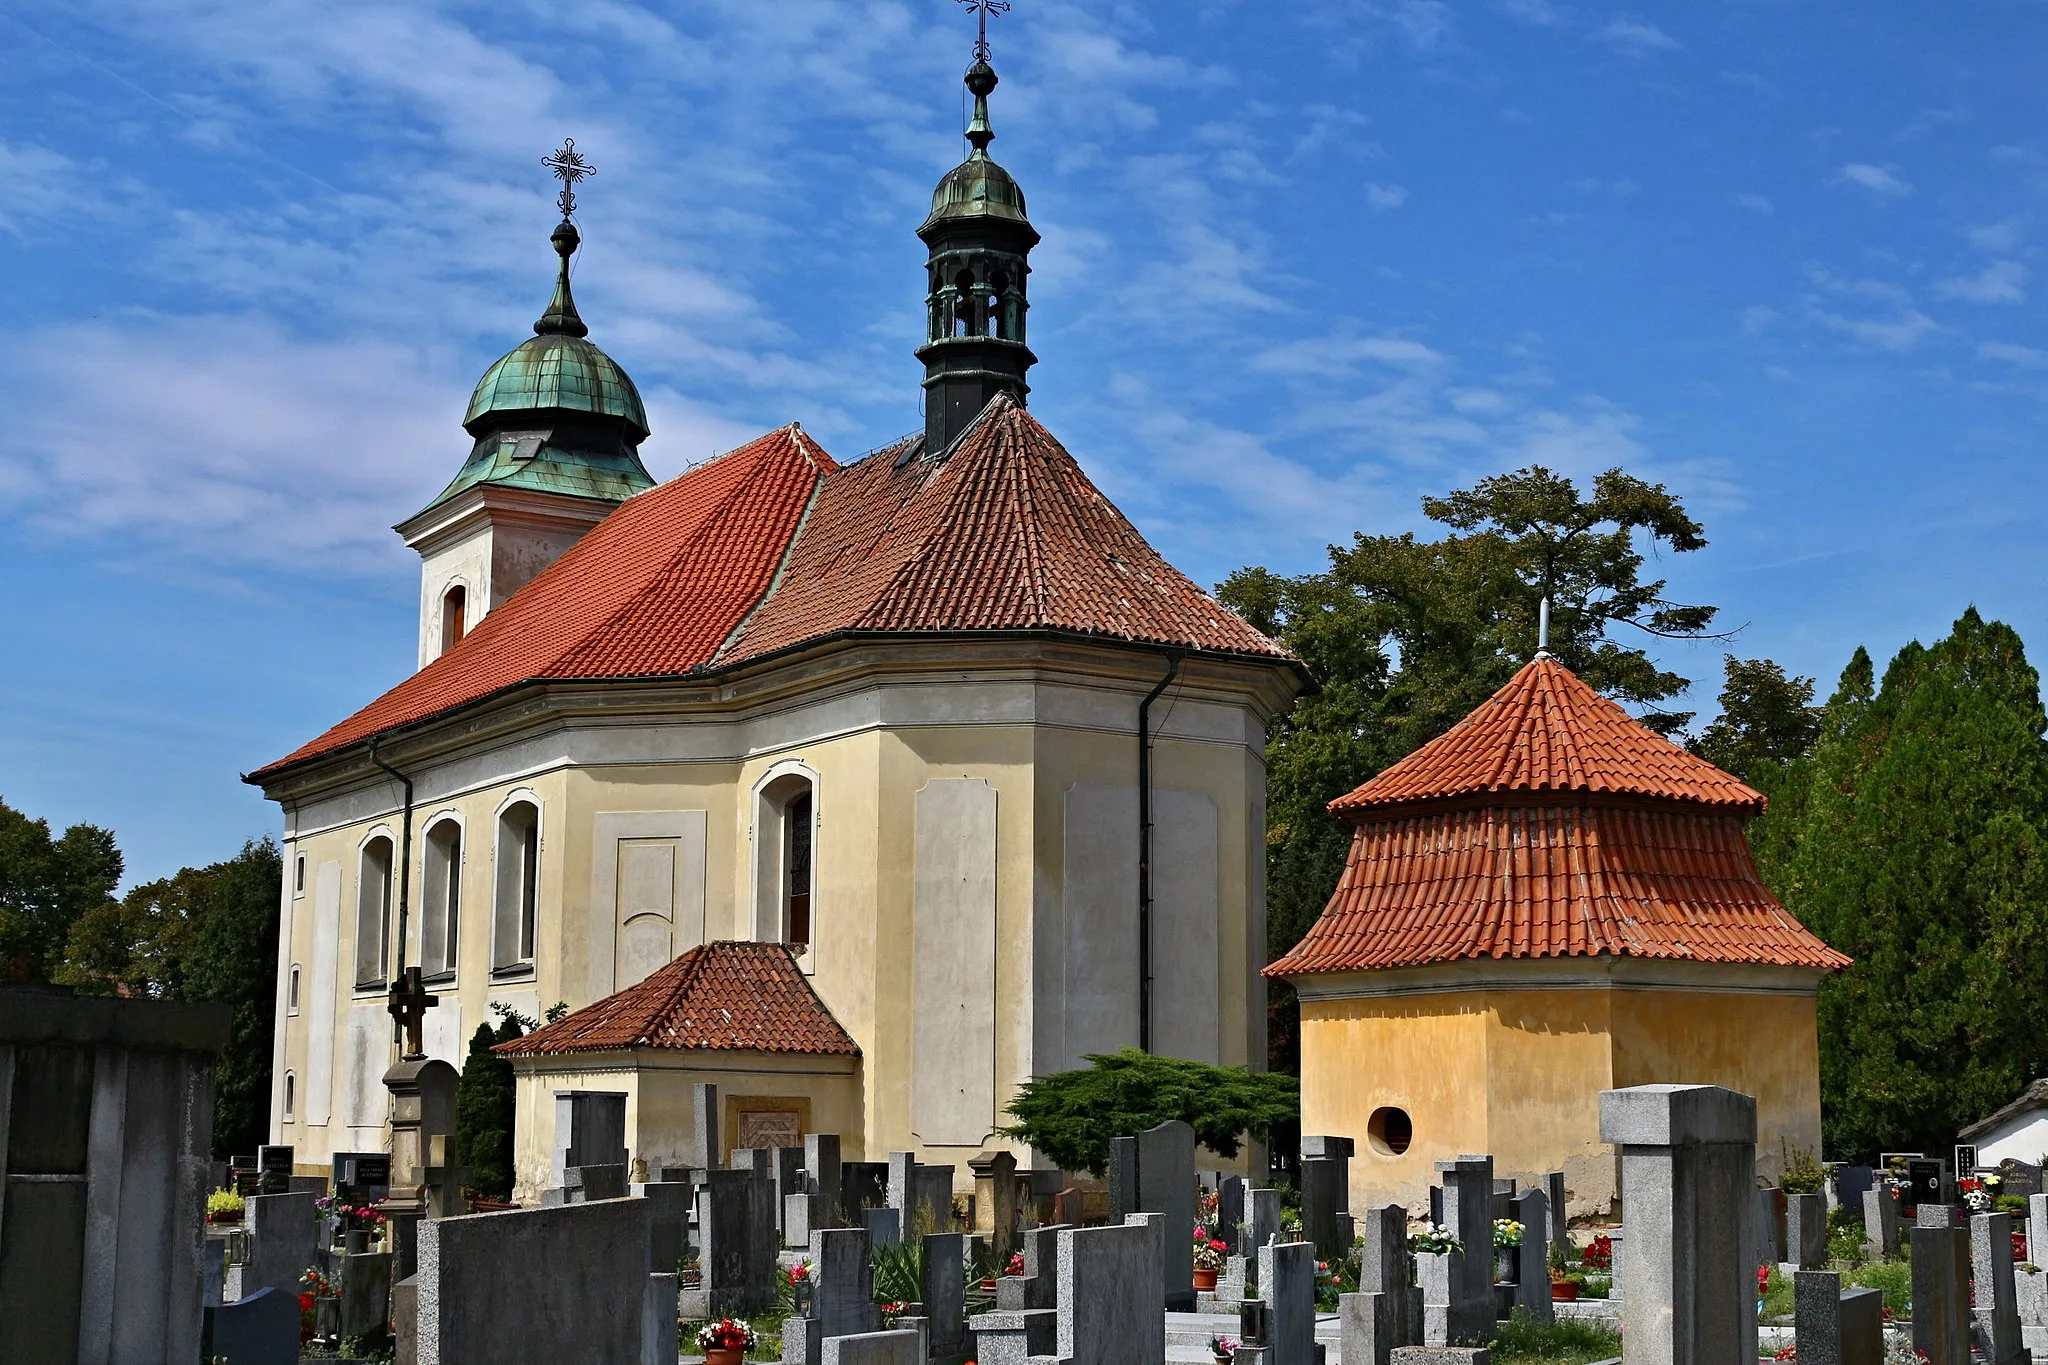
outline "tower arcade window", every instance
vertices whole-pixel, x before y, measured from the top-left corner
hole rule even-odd
[[[466,633],[466,588],[461,585],[456,585],[449,588],[443,596],[441,607],[441,653],[445,654],[463,639]]]
[[[539,807],[524,799],[507,806],[498,819],[493,944],[493,971],[509,971],[531,965],[535,952],[540,833]]]
[[[457,966],[460,920],[462,853],[462,827],[455,819],[443,819],[430,826],[424,842],[422,889],[422,967],[428,975],[453,972]]]
[[[379,834],[364,843],[359,858],[355,983],[359,987],[372,987],[383,984],[392,899],[393,845],[389,836]]]
[[[814,910],[815,875],[814,847],[816,824],[815,792],[811,780],[802,774],[786,773],[765,784],[758,792],[755,828],[757,868],[756,913],[756,938],[787,943],[806,959],[817,937]]]

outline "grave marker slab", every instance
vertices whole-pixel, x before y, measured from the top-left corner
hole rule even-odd
[[[626,1092],[597,1091],[555,1091],[555,1145],[551,1173],[554,1186],[566,1185],[565,1172],[572,1167],[628,1164],[625,1136]]]
[[[1970,1365],[1970,1299],[1962,1268],[1968,1255],[1968,1230],[1951,1226],[1917,1225],[1910,1230],[1912,1261],[1913,1346],[1927,1357],[1929,1365]],[[1924,1216],[1938,1211],[1931,1204],[1919,1210]]]
[[[1816,1193],[1787,1195],[1787,1272],[1824,1268],[1828,1258],[1827,1235],[1827,1213],[1824,1196]]]
[[[1340,1341],[1339,1353],[1341,1365],[1389,1365],[1394,1344],[1396,1315],[1392,1295],[1376,1291],[1344,1294],[1339,1299]]]
[[[1447,1275],[1444,1332],[1441,1342],[1425,1335],[1425,1344],[1478,1345],[1490,1338],[1495,1318],[1492,1243],[1494,1178],[1491,1157],[1462,1155],[1456,1161],[1436,1163],[1443,1185],[1444,1226],[1461,1241],[1463,1249],[1449,1253],[1444,1257]]]
[[[685,1149],[687,1166],[701,1170],[717,1169],[724,1165],[724,1148],[720,1123],[720,1109],[718,1088],[715,1084],[693,1083],[691,1089],[691,1107],[692,1125]]]
[[[1126,1217],[1140,1210],[1139,1189],[1139,1159],[1138,1140],[1134,1137],[1112,1137],[1106,1173],[1110,1218],[1113,1225],[1121,1225]]]
[[[1895,1254],[1899,1248],[1899,1230],[1897,1202],[1891,1190],[1881,1182],[1862,1192],[1865,1254],[1874,1259]]]
[[[1973,1216],[1971,1225],[1972,1276],[1975,1296],[1973,1339],[1989,1365],[2009,1365],[2022,1357],[2023,1351],[2016,1301],[2014,1261],[2012,1255],[2012,1219],[2006,1212]]]
[[[821,1365],[923,1365],[921,1335],[916,1330],[892,1330],[888,1331],[826,1338],[822,1342]]]
[[[1315,1320],[1316,1247],[1307,1241],[1267,1245],[1259,1250],[1261,1296],[1266,1305],[1265,1335],[1261,1342],[1267,1349],[1267,1365],[1316,1365]]]
[[[1514,1307],[1535,1322],[1550,1322],[1554,1319],[1549,1274],[1549,1232],[1548,1199],[1542,1190],[1530,1189],[1513,1200],[1512,1217],[1523,1225],[1522,1243],[1516,1250],[1516,1273]]]
[[[301,1314],[296,1294],[265,1286],[240,1302],[205,1308],[201,1342],[205,1360],[223,1356],[236,1365],[295,1365],[299,1358]]]
[[[955,1365],[969,1356],[964,1314],[965,1236],[959,1233],[935,1233],[922,1238],[922,1314],[927,1320],[927,1358],[942,1365]]]
[[[1163,1255],[1157,1230],[1143,1224],[1060,1230],[1057,1243],[1057,1304],[1055,1352],[1064,1365],[1149,1365],[1165,1357],[1164,1317],[1157,1298]]]
[[[1192,1286],[1192,1235],[1195,1207],[1195,1131],[1186,1121],[1170,1120],[1138,1134],[1138,1210],[1165,1215],[1161,1272],[1165,1311],[1193,1311],[1195,1295]]]
[[[841,1227],[846,1217],[842,1200],[842,1166],[840,1138],[838,1134],[813,1133],[805,1136],[803,1162],[805,1179],[804,1192],[822,1201],[821,1226]]]
[[[872,1246],[894,1246],[899,1244],[902,1236],[900,1211],[894,1208],[866,1208],[862,1213],[865,1232]]]

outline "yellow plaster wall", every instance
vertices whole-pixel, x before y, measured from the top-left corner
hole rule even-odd
[[[1352,1136],[1358,1152],[1351,1169],[1354,1208],[1392,1201],[1424,1209],[1435,1162],[1466,1153],[1492,1154],[1498,1175],[1531,1183],[1544,1172],[1564,1169],[1574,1214],[1604,1210],[1616,1193],[1613,1150],[1598,1140],[1598,1095],[1605,1089],[1652,1083],[1716,1084],[1757,1097],[1759,1110],[1758,1171],[1768,1176],[1779,1170],[1781,1144],[1820,1151],[1816,1006],[1811,995],[1595,986],[1563,989],[1468,989],[1337,1000],[1305,1000],[1302,1005],[1303,1132]],[[1405,1109],[1413,1122],[1414,1144],[1400,1157],[1377,1151],[1368,1134],[1368,1119],[1383,1104]]]
[[[1799,1147],[1820,1158],[1821,1140],[1816,998],[1811,995],[1622,990],[1615,992],[1615,1086],[1657,1083],[1716,1084],[1754,1096],[1758,1105],[1758,1172],[1772,1179],[1782,1170],[1784,1151]]]

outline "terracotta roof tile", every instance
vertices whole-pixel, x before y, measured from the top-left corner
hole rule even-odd
[[[859,1047],[821,1002],[785,944],[715,941],[688,950],[640,982],[495,1049],[512,1055],[541,1055],[644,1047],[677,1050],[729,1050],[859,1057]]]
[[[1540,657],[1525,665],[1507,684],[1454,727],[1331,804],[1330,811],[1355,819],[1380,807],[1480,793],[1568,791],[1676,799],[1761,813],[1766,799],[1738,779],[1646,728],[1555,660]]]
[[[837,466],[794,425],[769,434],[625,502],[542,573],[488,615],[454,648],[300,749],[260,770],[254,777],[454,708],[529,679],[676,675],[705,664],[770,584],[821,475]]]
[[[721,663],[759,656],[831,633],[1059,629],[1203,650],[1289,659],[1287,651],[1228,611],[1163,559],[1094,485],[1058,441],[1009,395],[999,395],[943,460],[922,459],[921,437],[829,475],[776,590],[721,655]]]
[[[1839,969],[1851,961],[1816,938],[1776,901],[1757,874],[1743,826],[1765,805],[1761,794],[1640,725],[1554,660],[1534,661],[1451,730],[1330,806],[1358,825],[1344,874],[1318,921],[1296,947],[1265,970],[1269,976],[1411,967],[1471,958],[1546,958],[1608,955],[1703,962]]]

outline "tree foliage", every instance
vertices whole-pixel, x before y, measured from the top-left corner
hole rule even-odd
[[[0,978],[48,983],[57,980],[72,928],[81,917],[109,903],[124,871],[122,858],[111,830],[80,823],[53,839],[47,820],[31,819],[0,800]]]
[[[2029,1079],[2048,1070],[2048,747],[2038,679],[2015,632],[1972,609],[1932,648],[1910,643],[1893,660],[1878,685],[1868,653],[1858,650],[1819,717],[1817,740],[1770,784],[1771,808],[1753,827],[1753,846],[1766,882],[1805,925],[1857,963],[1821,986],[1819,1009],[1825,1146],[1834,1159],[1868,1158],[1883,1148],[1942,1150],[1960,1126],[2009,1101]]]
[[[1811,749],[1820,732],[1822,710],[1813,705],[1814,680],[1790,676],[1770,659],[1742,660],[1728,654],[1724,657],[1725,681],[1718,699],[1720,712],[1692,745],[1696,753],[1752,785],[1765,783]]]
[[[1175,1118],[1192,1125],[1200,1143],[1222,1157],[1234,1156],[1245,1136],[1265,1140],[1277,1126],[1299,1119],[1299,1085],[1295,1077],[1152,1055],[1127,1047],[1114,1054],[1089,1054],[1087,1068],[1034,1077],[1020,1088],[1008,1111],[1018,1122],[1002,1135],[1027,1142],[1066,1170],[1105,1171],[1112,1137],[1133,1135]]]
[[[1540,601],[1552,600],[1551,652],[1598,690],[1646,710],[1645,723],[1670,734],[1691,716],[1656,709],[1691,683],[1656,665],[1640,645],[1653,638],[1709,638],[1717,609],[1669,601],[1664,578],[1646,578],[1647,553],[1661,549],[1684,554],[1706,545],[1702,529],[1668,490],[1615,469],[1599,475],[1585,493],[1570,478],[1534,465],[1422,503],[1425,514],[1449,530],[1438,539],[1358,533],[1349,546],[1331,546],[1328,570],[1289,578],[1258,566],[1239,570],[1217,589],[1222,600],[1301,656],[1321,685],[1274,724],[1268,738],[1268,953],[1277,958],[1300,940],[1323,908],[1342,870],[1351,835],[1326,813],[1330,802],[1449,728],[1507,681],[1536,649]],[[1296,1028],[1292,995],[1276,982],[1269,1018],[1269,1065],[1294,1069]]]
[[[506,1017],[495,1032],[488,1023],[480,1024],[471,1041],[457,1085],[454,1141],[456,1162],[471,1167],[470,1186],[485,1194],[502,1199],[511,1196],[514,1180],[514,1128],[516,1108],[516,1079],[512,1061],[491,1051],[493,1045],[522,1037],[525,1031],[515,1017]]]
[[[137,886],[119,900],[104,899],[73,921],[55,979],[82,993],[225,1003],[234,1009],[229,1043],[216,1060],[214,1142],[216,1156],[247,1152],[267,1139],[278,962],[278,907],[283,865],[275,844],[267,837],[251,841],[233,858]]]

